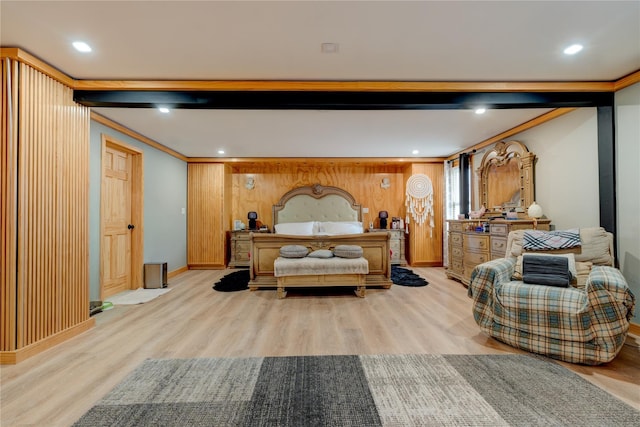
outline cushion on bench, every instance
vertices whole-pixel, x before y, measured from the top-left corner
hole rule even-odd
[[[369,274],[368,261],[364,258],[342,258],[338,257],[328,258],[314,258],[304,257],[306,258],[293,259],[278,257],[274,262],[274,273],[275,277],[311,275],[360,274]]]

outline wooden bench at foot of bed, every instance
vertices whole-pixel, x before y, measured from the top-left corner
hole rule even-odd
[[[366,276],[368,272],[368,261],[364,258],[340,258],[336,257],[330,258],[285,258],[279,257],[274,262],[274,269],[277,282],[277,298],[284,298],[286,294],[286,287],[317,287],[356,286],[355,294],[359,297],[365,298]]]

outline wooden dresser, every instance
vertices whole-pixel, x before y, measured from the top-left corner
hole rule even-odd
[[[405,253],[405,233],[404,229],[369,229],[369,231],[374,232],[387,232],[391,233],[390,243],[391,259],[391,265],[397,265],[406,266],[407,264]]]
[[[510,231],[522,229],[534,229],[534,220],[498,220],[490,221],[484,220],[448,220],[448,266],[446,270],[447,277],[459,280],[465,285],[469,284],[471,273],[476,265],[505,256],[507,238]],[[542,219],[537,221],[537,230],[550,230],[550,219]],[[475,231],[475,228],[486,222],[490,223],[488,232]]]

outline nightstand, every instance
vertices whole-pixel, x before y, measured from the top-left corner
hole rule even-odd
[[[230,256],[229,260],[228,267],[232,268],[241,267],[250,267],[250,253],[251,249],[250,240],[250,231],[243,230],[228,231],[229,239]]]
[[[251,260],[251,247],[250,234],[251,232],[258,233],[270,233],[270,229],[265,229],[261,230],[238,230],[228,231],[229,253],[229,261],[228,268],[245,267],[249,267]]]
[[[390,245],[391,257],[391,261],[390,259],[392,265],[399,265],[406,266],[407,262],[405,256],[405,234],[404,229],[369,229],[370,232],[387,232],[391,233]]]

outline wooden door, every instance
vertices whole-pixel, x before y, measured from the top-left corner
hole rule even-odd
[[[132,289],[131,270],[131,235],[136,226],[132,222],[132,154],[108,145],[103,152],[102,211],[102,221],[103,227],[101,255],[102,289],[102,299],[128,289]]]

